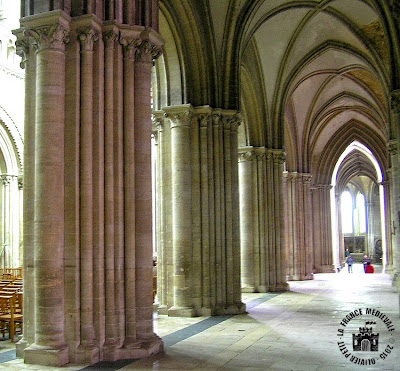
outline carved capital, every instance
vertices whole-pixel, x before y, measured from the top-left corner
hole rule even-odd
[[[164,114],[166,118],[170,119],[171,123],[171,129],[177,127],[190,127],[191,124],[192,112],[188,110],[185,111],[168,113]]]
[[[22,190],[23,189],[23,185],[24,181],[22,176],[19,176],[18,179],[18,186],[19,190]]]
[[[105,45],[105,49],[113,49],[114,47],[115,42],[119,40],[119,33],[118,31],[113,29],[108,31],[103,34],[103,40]]]
[[[254,160],[255,159],[255,155],[253,151],[248,151],[240,153],[239,154],[238,156],[239,162],[249,162]]]
[[[20,39],[16,41],[16,54],[20,56],[21,58],[20,66],[23,70],[25,67],[27,59],[28,61],[29,51],[29,41],[26,37],[26,39]]]
[[[272,150],[272,155],[273,161],[274,163],[283,164],[285,161],[286,157],[285,153],[281,150]]]
[[[162,132],[163,130],[164,122],[164,118],[159,116],[153,116],[152,119],[153,126],[155,127],[158,132]]]
[[[152,60],[157,59],[162,53],[162,49],[154,44],[148,40],[144,39],[146,40],[138,40],[135,51],[135,60],[139,62],[141,61],[146,62],[152,62]]]
[[[212,114],[211,117],[213,126],[219,126],[222,122],[222,118],[220,114]]]
[[[33,43],[32,44],[36,47],[38,51],[46,49],[65,50],[65,44],[69,42],[69,31],[65,27],[60,24],[55,24],[55,25],[36,28],[37,29],[29,29],[25,31],[25,35],[33,39]]]
[[[137,39],[132,39],[122,38],[120,41],[120,43],[123,47],[124,58],[130,59],[132,60],[135,58],[136,48],[139,40]]]
[[[94,42],[98,41],[99,39],[99,33],[92,27],[85,27],[87,28],[79,29],[77,30],[78,34],[78,41],[79,39],[81,45],[82,51],[93,51]]]
[[[200,128],[207,128],[210,121],[210,115],[208,114],[200,114],[199,116],[199,120]]]

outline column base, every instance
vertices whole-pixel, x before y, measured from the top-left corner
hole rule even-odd
[[[29,344],[25,339],[21,339],[17,344],[16,342],[16,357],[19,358],[24,358],[24,351],[29,345]]]
[[[100,355],[99,348],[95,347],[94,345],[92,346],[86,346],[80,345],[77,350],[76,357],[77,363],[82,364],[91,364],[96,363],[100,361]]]
[[[277,285],[272,285],[268,286],[268,292],[285,292],[290,290],[289,284],[285,282],[286,283],[275,284]]]
[[[336,273],[336,270],[334,265],[333,264],[330,264],[326,265],[316,265],[315,268],[316,273]]]
[[[52,348],[44,346],[37,345],[34,343],[24,349],[24,362],[30,364],[34,364],[46,366],[54,366],[58,367],[66,364],[69,362],[68,349],[66,346],[61,348]]]
[[[246,306],[244,303],[240,302],[239,303],[233,304],[226,307],[219,306],[215,307],[212,311],[212,315],[214,316],[229,315],[233,315],[242,314],[246,313]]]
[[[242,286],[241,291],[243,293],[252,293],[256,292],[256,288],[253,286],[250,285],[246,286]]]
[[[123,347],[119,348],[114,348],[110,347],[106,350],[104,350],[103,357],[103,361],[115,361],[123,359],[138,359],[147,357],[157,353],[163,352],[164,348],[162,340],[158,336],[154,335],[147,339],[140,340],[138,339],[126,339]]]
[[[158,308],[158,314],[161,315],[168,315],[168,309],[166,305],[159,305]]]
[[[197,316],[195,311],[193,308],[187,307],[178,307],[174,306],[168,309],[168,316],[173,317],[193,317]]]

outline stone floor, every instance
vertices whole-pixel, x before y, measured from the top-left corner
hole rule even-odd
[[[188,318],[170,318],[163,316],[155,316],[155,330],[163,339],[166,353],[139,360],[129,360],[111,363],[102,362],[88,367],[70,365],[62,370],[227,370],[368,370],[400,370],[400,340],[399,295],[392,289],[389,276],[384,274],[364,275],[361,265],[355,265],[353,273],[347,273],[347,269],[338,274],[316,274],[314,281],[290,282],[290,292],[278,294],[244,294],[243,299],[246,303],[248,314],[235,316]],[[367,325],[373,328],[373,333],[379,335],[378,351],[354,351],[352,347],[352,333],[359,333],[359,327],[366,326],[366,321],[376,323]],[[19,370],[23,369],[50,370],[56,369],[42,366],[25,365],[21,359],[2,361],[1,355],[11,351],[12,345],[8,342],[0,342],[0,369]],[[382,318],[377,311],[387,316]],[[347,317],[347,323],[340,324]],[[371,314],[366,314],[368,308]]]

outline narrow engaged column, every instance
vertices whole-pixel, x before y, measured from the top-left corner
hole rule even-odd
[[[129,39],[123,39],[121,42],[124,47],[124,145],[124,225],[125,251],[125,294],[126,332],[125,347],[135,342],[136,338],[136,320],[135,297],[135,167],[134,144],[134,107],[131,103],[134,98],[134,62],[135,40]]]
[[[81,312],[81,345],[84,347],[93,347],[95,336],[93,317],[94,309],[93,286],[93,200],[92,196],[93,190],[93,108],[93,43],[98,40],[98,34],[91,27],[78,31],[81,45],[81,95],[80,162],[81,169],[80,174],[80,244],[81,248],[80,263],[80,268],[81,276],[80,280]]]
[[[34,178],[35,144],[35,123],[36,75],[35,71],[36,67],[36,58],[26,36],[18,33],[17,52],[22,58],[21,65],[25,66],[25,102],[24,135],[24,152],[23,211],[22,226],[24,247],[23,256],[23,274],[25,294],[23,303],[24,325],[23,338],[18,342],[16,347],[17,357],[23,357],[23,352],[26,347],[34,342],[34,317],[35,315],[34,306],[35,297],[34,288],[34,216],[32,210],[34,210],[34,189],[35,185]]]
[[[254,154],[251,148],[244,147],[239,150],[239,192],[240,214],[240,230],[241,252],[241,284],[243,292],[255,292],[256,289],[255,284],[254,245],[254,229],[253,190],[253,174]]]
[[[152,60],[160,54],[161,50],[148,40],[142,40],[136,50],[136,54],[134,70],[134,102],[135,136],[134,140],[135,170],[135,255],[136,277],[136,328],[137,338],[143,340],[155,338],[153,331],[153,317],[152,278],[153,274],[152,253],[152,216],[151,139],[152,128],[151,123],[151,76]]]
[[[108,348],[108,352],[112,355],[113,349],[116,345],[117,333],[117,327],[115,311],[115,271],[114,267],[115,251],[115,209],[114,198],[115,176],[114,169],[115,165],[114,160],[114,122],[115,118],[114,107],[115,100],[114,77],[114,49],[118,34],[116,29],[106,30],[104,35],[105,51],[105,63],[104,67],[105,71],[105,126],[104,135],[105,157],[104,169],[105,177],[105,189],[104,193],[105,201],[105,249],[104,247],[105,260],[104,264],[105,268],[105,344]]]
[[[68,362],[68,351],[65,345],[64,311],[64,269],[63,265],[64,227],[64,138],[65,55],[64,53],[68,22],[59,16],[55,27],[49,28],[45,27],[30,31],[31,36],[35,38],[38,44],[37,59],[36,102],[35,179],[34,227],[35,265],[35,343],[25,349],[25,362],[46,365],[61,365]]]
[[[190,289],[191,285],[191,279],[190,272],[192,249],[192,220],[191,205],[192,197],[191,190],[192,186],[191,169],[190,142],[191,108],[187,107],[182,108],[178,107],[178,112],[174,110],[168,110],[167,115],[171,121],[171,141],[172,163],[172,209],[173,231],[174,295],[174,305],[168,311],[168,316],[192,316],[194,313],[192,306]]]
[[[286,281],[286,264],[285,243],[284,245],[285,238],[283,210],[283,189],[282,185],[283,179],[283,165],[285,158],[283,151],[279,150],[272,150],[273,165],[274,193],[275,228],[275,248],[276,260],[275,264],[276,274],[276,283],[274,289],[277,291],[284,291],[288,289],[288,285]]]
[[[203,288],[202,292],[203,294],[202,302],[203,306],[202,311],[202,315],[211,315],[211,296],[210,273],[210,232],[209,209],[210,205],[209,198],[210,196],[208,174],[209,167],[208,163],[209,161],[208,140],[211,117],[210,116],[211,110],[207,110],[209,111],[200,115],[200,171],[201,203],[201,224],[202,246],[202,266]]]

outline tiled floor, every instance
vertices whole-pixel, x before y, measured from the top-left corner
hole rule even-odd
[[[340,274],[316,274],[314,281],[290,282],[291,291],[280,294],[244,294],[243,300],[247,303],[248,315],[203,318],[170,318],[163,316],[155,317],[155,330],[164,340],[165,352],[145,359],[122,363],[94,365],[86,369],[131,370],[295,370],[400,370],[400,340],[399,295],[392,289],[389,276],[382,274],[364,275],[361,266],[356,266],[352,275],[343,270]],[[365,326],[365,321],[374,321],[373,332],[379,334],[379,351],[373,352],[352,351],[352,333],[359,333],[358,328]],[[55,369],[23,364],[22,360],[17,359],[0,364],[0,369],[18,370],[23,369]],[[367,308],[377,310],[385,314],[388,319],[385,324],[385,318],[365,314]],[[340,323],[347,316],[355,315],[344,327]],[[62,369],[77,370],[83,368],[71,366]],[[371,365],[361,365],[356,363],[369,362]],[[384,351],[387,347],[389,352],[385,358]],[[347,350],[351,355],[347,357],[343,354]],[[343,345],[340,351],[338,343]],[[341,334],[338,329],[345,330]]]

